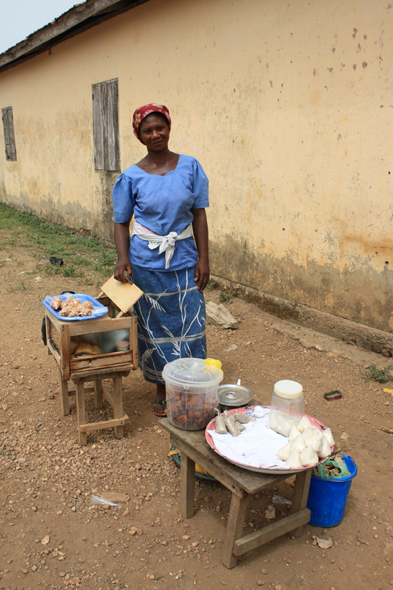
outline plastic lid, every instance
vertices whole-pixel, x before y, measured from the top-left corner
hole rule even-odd
[[[181,358],[166,364],[163,370],[163,376],[164,380],[168,380],[183,385],[208,384],[217,384],[223,380],[223,373],[221,369],[214,365],[206,363],[204,359],[186,358]]]
[[[301,395],[303,392],[302,385],[294,381],[288,380],[282,380],[277,382],[276,381],[274,388],[274,392],[281,397],[285,398],[289,398],[293,399]]]
[[[249,389],[239,385],[230,384],[226,384],[218,387],[218,398],[219,404],[226,406],[237,407],[248,404],[252,398],[252,394]]]

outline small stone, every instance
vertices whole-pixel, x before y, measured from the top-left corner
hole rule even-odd
[[[60,516],[61,515],[64,513],[60,510],[60,512],[59,510],[56,514]]]
[[[267,575],[268,573],[268,571],[266,569],[262,569],[261,572],[262,574]]]
[[[262,580],[260,578],[257,582],[257,583],[258,586],[262,586],[266,583]]]
[[[38,568],[36,567],[38,566],[33,565],[31,569],[33,572],[36,572]]]
[[[190,538],[190,536],[188,535],[183,535],[182,538],[184,540],[189,540]]]
[[[47,535],[42,539],[41,540],[41,544],[45,545],[49,543],[49,535]]]
[[[77,507],[73,506],[71,507],[71,511],[76,512],[76,508]]]
[[[63,578],[64,577],[66,576],[66,572],[63,572],[63,571],[59,573],[59,576]]]
[[[33,512],[37,512],[37,507],[36,506],[32,506],[32,510]]]

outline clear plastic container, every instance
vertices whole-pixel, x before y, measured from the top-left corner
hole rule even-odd
[[[162,371],[166,387],[167,416],[170,423],[176,427],[186,430],[199,430],[205,428],[210,421],[215,415],[215,410],[218,406],[217,389],[223,378],[223,373],[219,367],[211,363],[211,359],[182,358],[167,364]]]
[[[276,382],[272,396],[270,410],[269,424],[271,429],[285,436],[289,436],[292,425],[298,423],[304,415],[304,399],[302,385],[296,382],[289,380],[283,380]]]

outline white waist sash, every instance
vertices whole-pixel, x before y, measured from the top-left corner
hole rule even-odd
[[[161,236],[152,232],[135,221],[132,234],[148,242],[148,247],[152,250],[159,247],[159,253],[165,252],[165,269],[168,269],[174,253],[175,245],[176,241],[192,237],[193,236],[192,225],[191,223],[180,235],[175,232],[171,232],[165,236]]]

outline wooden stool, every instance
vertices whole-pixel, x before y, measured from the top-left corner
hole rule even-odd
[[[130,419],[123,409],[122,382],[122,378],[128,375],[130,371],[130,367],[116,367],[116,369],[96,369],[92,374],[92,371],[83,371],[71,374],[71,378],[77,389],[68,391],[68,385],[62,381],[62,390],[63,414],[65,409],[65,396],[69,404],[68,396],[76,392],[76,399],[79,441],[81,445],[87,445],[87,433],[94,430],[99,430],[112,427],[114,428],[116,438],[123,438],[123,427]],[[94,391],[94,399],[96,408],[101,410],[104,396],[111,405],[114,413],[114,418],[109,420],[91,423],[86,423],[85,400],[85,394],[90,391]],[[106,379],[112,379],[113,383],[113,396],[101,382]],[[94,381],[94,387],[85,387],[85,383]]]
[[[254,472],[235,466],[214,452],[206,442],[204,430],[198,431],[187,431],[176,428],[170,424],[166,417],[159,421],[161,426],[170,433],[170,440],[181,452],[180,487],[180,506],[181,514],[187,519],[194,516],[195,463],[197,463],[229,490],[232,494],[226,534],[222,556],[222,562],[229,570],[237,565],[238,556],[242,555],[286,533],[290,532],[297,537],[302,531],[302,526],[310,521],[310,510],[306,508],[312,468],[297,473],[292,505],[291,514],[284,518],[250,534],[243,536],[243,528],[249,497],[254,494],[264,492],[267,488],[293,476],[293,474],[272,475]]]

